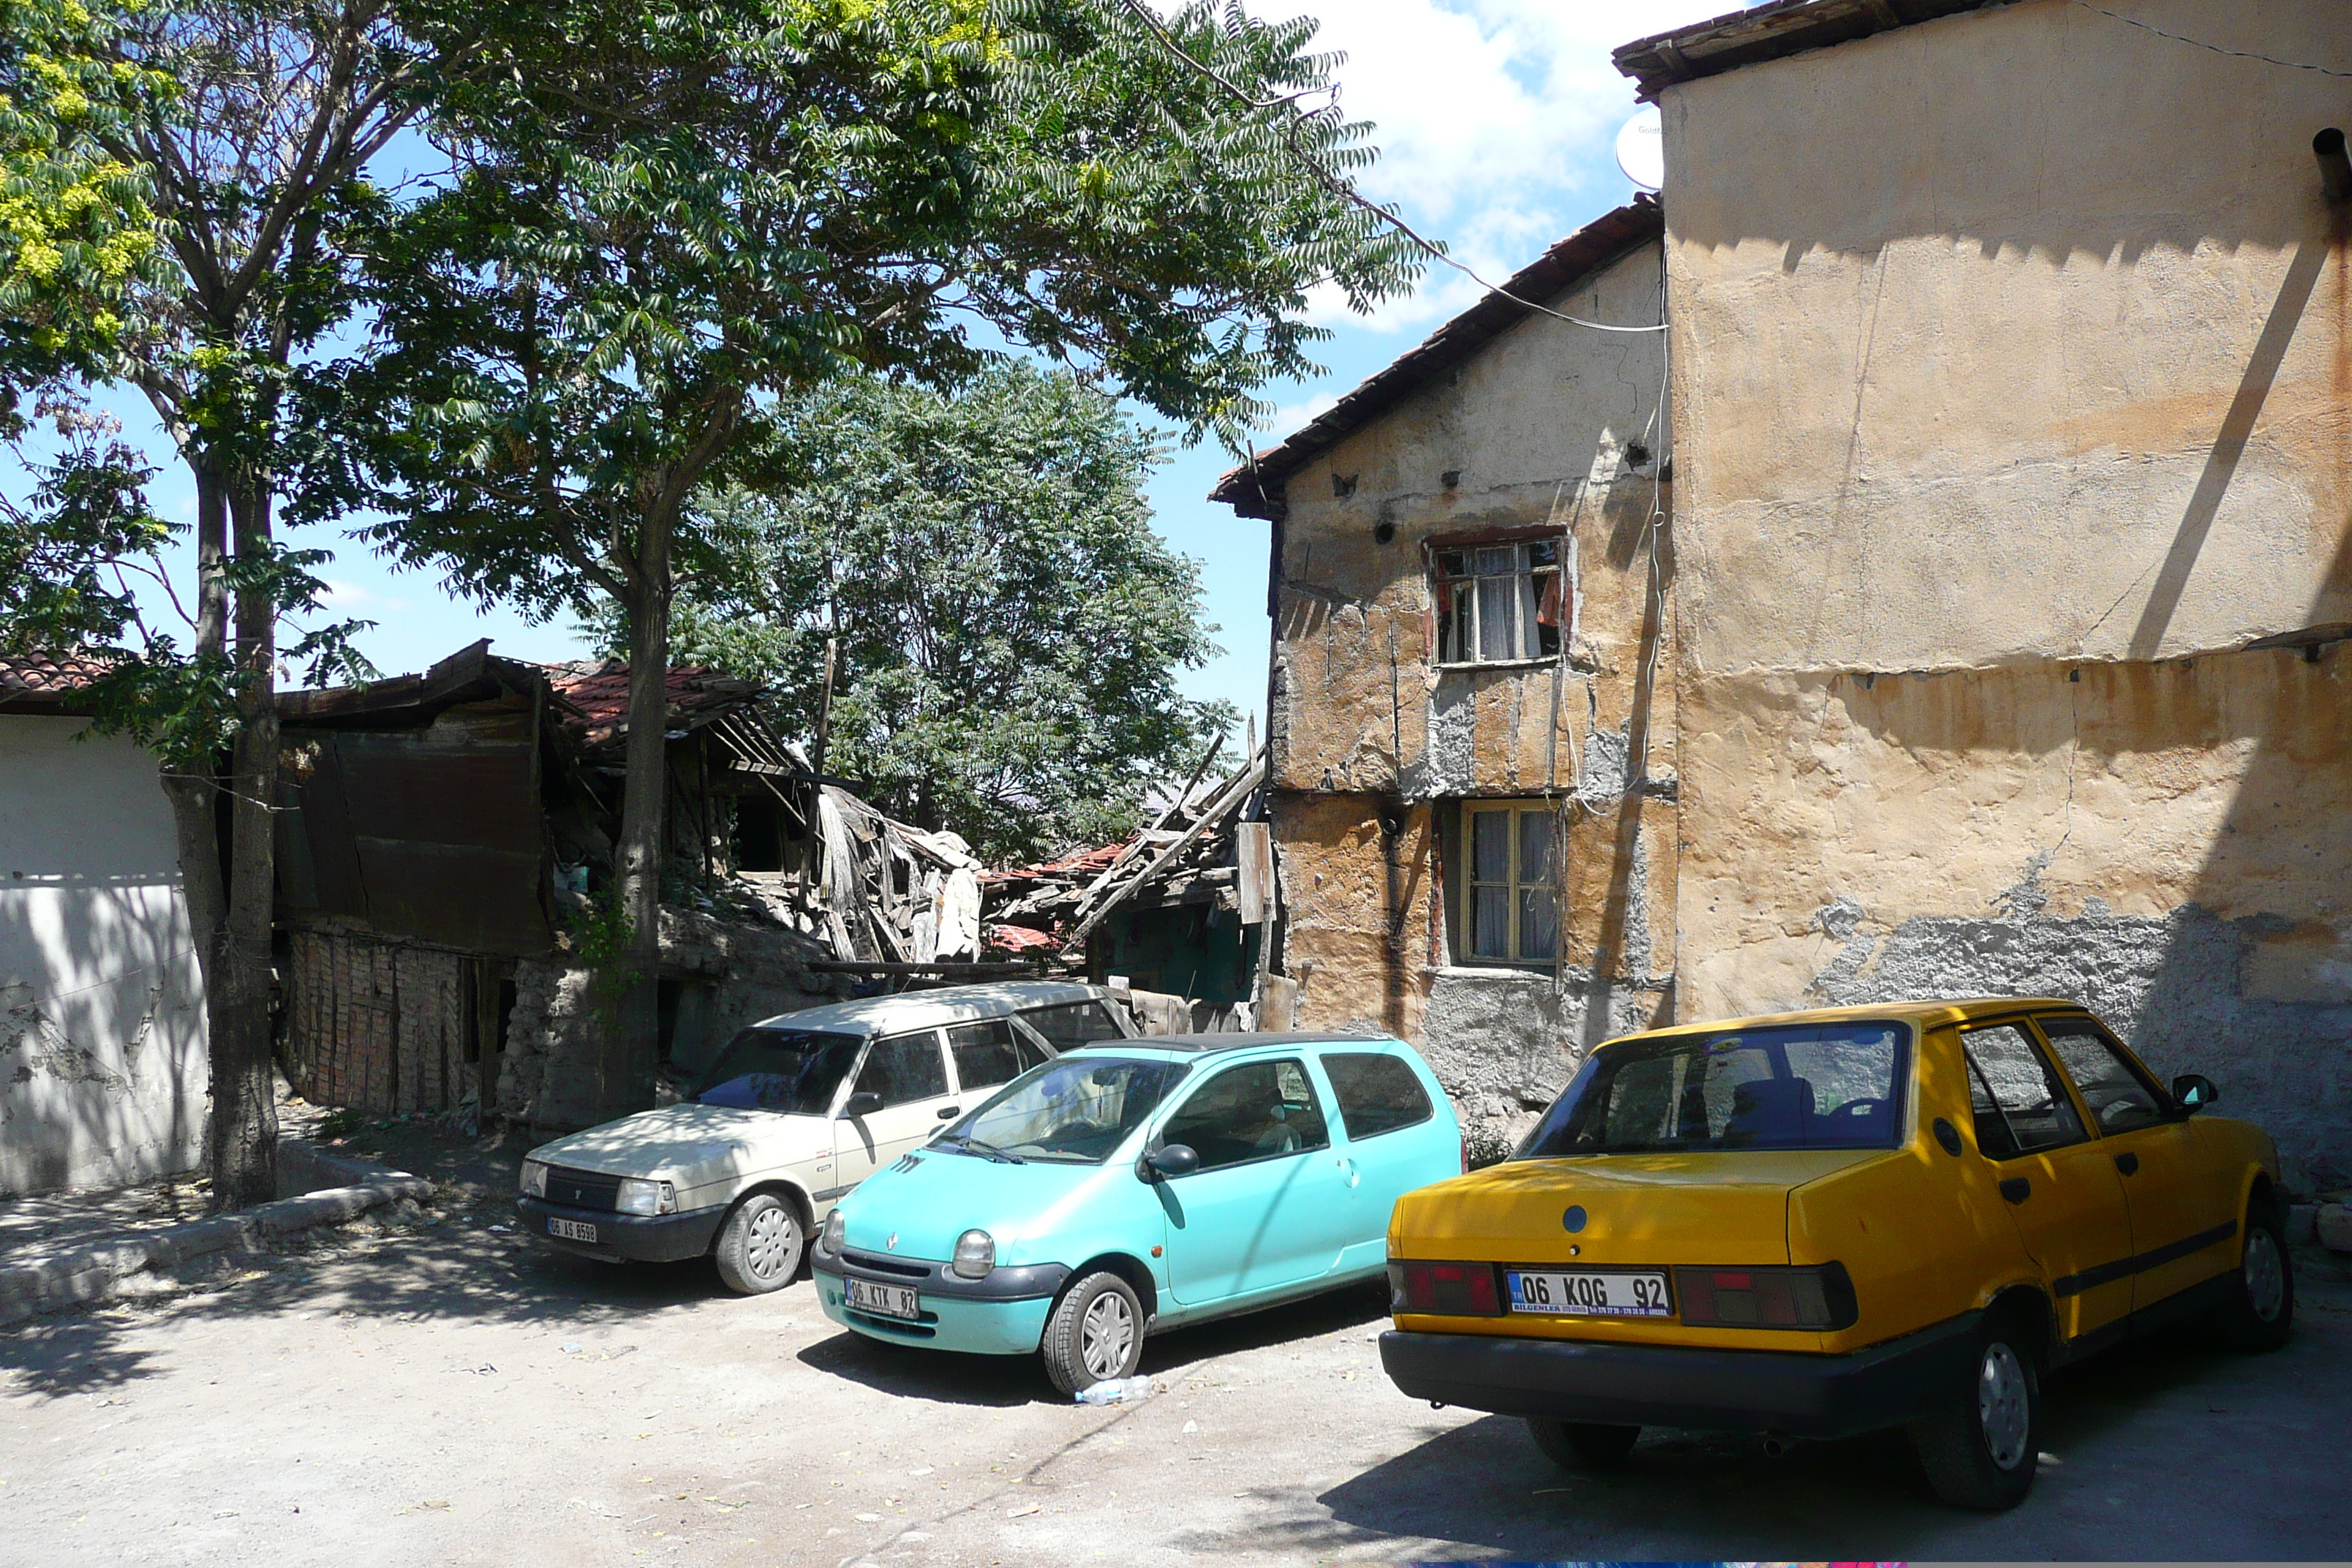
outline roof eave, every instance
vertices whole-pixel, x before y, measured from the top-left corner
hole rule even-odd
[[[2016,3],[2012,0],[1775,0],[1771,3],[1630,42],[1612,52],[1615,68],[1636,82],[1640,98],[1648,100],[1673,85],[1962,13]]]
[[[1288,479],[1319,455],[1387,414],[1411,395],[1472,357],[1495,339],[1536,312],[1523,301],[1552,299],[1663,236],[1663,218],[1656,196],[1643,194],[1566,237],[1404,354],[1342,396],[1335,405],[1277,444],[1223,475],[1207,498],[1232,506],[1239,515],[1275,521],[1283,513]]]

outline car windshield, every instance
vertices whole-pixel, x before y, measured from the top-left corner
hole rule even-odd
[[[1900,1124],[1909,1031],[1899,1023],[1868,1023],[1780,1026],[1686,1036],[1614,1047],[1594,1053],[1521,1148],[1519,1158],[1551,1158],[1654,1152],[1882,1148],[1895,1146]]]
[[[1099,1163],[1109,1156],[1189,1072],[1188,1063],[1107,1057],[1087,1053],[1035,1067],[940,1136],[938,1145],[992,1157],[1057,1163]]]
[[[758,1026],[740,1030],[702,1078],[697,1101],[706,1105],[822,1116],[829,1113],[836,1089],[856,1061],[865,1039],[857,1036]]]

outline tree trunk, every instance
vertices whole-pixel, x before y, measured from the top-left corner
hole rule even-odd
[[[605,1115],[623,1115],[650,1104],[652,1079],[658,1064],[657,1016],[658,921],[666,795],[667,628],[672,595],[669,517],[649,508],[641,523],[632,601],[626,605],[630,627],[629,705],[625,762],[625,791],[617,859],[619,902],[630,926],[621,962],[634,978],[614,1006],[606,1037],[600,1095]]]
[[[249,684],[240,699],[240,725],[232,750],[229,811],[231,844],[224,938],[212,985],[215,1026],[211,1044],[213,1111],[211,1123],[212,1207],[222,1212],[275,1199],[278,1125],[274,1092],[270,1001],[274,886],[274,807],[278,779],[278,725],[274,699],[274,602],[265,587],[239,591],[236,607],[237,661]],[[229,495],[237,553],[258,557],[269,547],[270,509],[267,486],[244,476]]]
[[[162,782],[173,818],[183,892],[204,997],[208,1053],[225,1037],[220,1008],[226,905],[220,779],[216,758],[163,763]],[[220,475],[198,464],[193,467],[196,490],[197,608],[192,652],[198,659],[226,655],[227,593],[221,571],[227,543],[226,491]]]

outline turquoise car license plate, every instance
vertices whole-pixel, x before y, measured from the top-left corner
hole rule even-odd
[[[1663,1318],[1673,1315],[1664,1270],[1618,1270],[1574,1269],[1537,1271],[1506,1270],[1512,1311],[1570,1315]]]
[[[919,1319],[920,1310],[919,1292],[913,1288],[882,1284],[854,1279],[845,1279],[846,1305],[855,1310],[877,1315],[906,1320]]]

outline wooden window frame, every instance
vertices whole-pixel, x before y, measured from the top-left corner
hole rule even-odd
[[[1570,564],[1570,544],[1563,529],[1541,527],[1436,535],[1424,542],[1425,568],[1430,593],[1427,632],[1432,667],[1445,670],[1529,667],[1549,664],[1563,657],[1572,632],[1573,608]],[[1513,627],[1514,646],[1510,654],[1489,658],[1476,653],[1485,645],[1483,597],[1475,584],[1503,579],[1526,584],[1513,597],[1515,618],[1523,615],[1525,623]],[[1454,624],[1455,595],[1462,594],[1466,613],[1463,637],[1473,657],[1448,657],[1449,630]],[[1476,553],[1500,550],[1513,551],[1514,563],[1506,571],[1479,571]],[[1554,647],[1542,647],[1547,607]],[[1460,557],[1457,570],[1447,570],[1448,556]],[[1538,549],[1550,555],[1549,562],[1538,559]]]
[[[1559,800],[1544,797],[1462,797],[1452,803],[1456,821],[1452,837],[1459,871],[1448,879],[1457,892],[1454,962],[1464,966],[1550,973],[1558,969],[1566,935],[1566,912],[1562,897],[1565,827]],[[1476,950],[1477,893],[1481,888],[1506,888],[1509,955],[1480,954]],[[1476,878],[1476,817],[1481,815],[1505,816],[1508,821],[1506,882],[1483,882]],[[1524,893],[1548,890],[1552,900],[1553,950],[1548,954],[1527,954],[1522,929]],[[1523,820],[1529,816],[1543,816],[1550,820],[1549,880],[1529,880],[1521,875]]]

